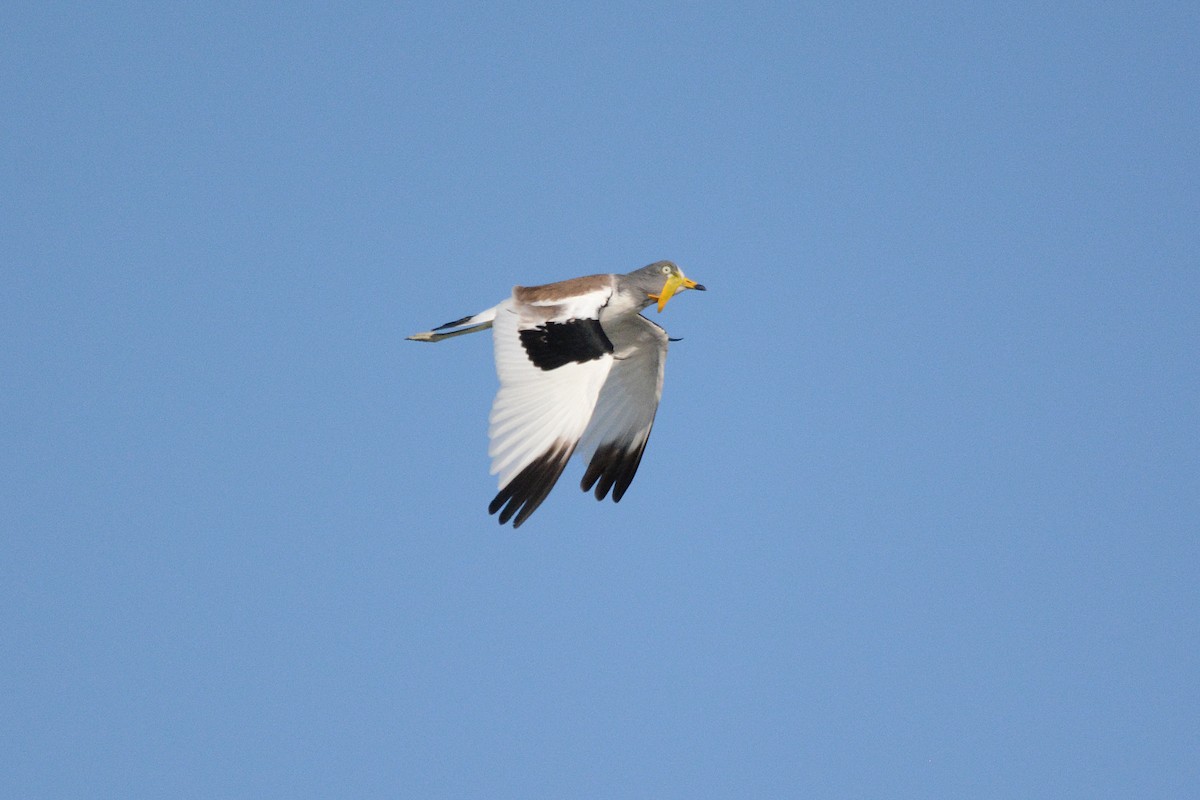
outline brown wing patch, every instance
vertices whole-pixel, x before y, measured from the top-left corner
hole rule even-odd
[[[537,286],[528,287],[518,286],[514,288],[514,298],[522,304],[556,302],[564,299],[610,288],[612,284],[612,275],[598,274]]]

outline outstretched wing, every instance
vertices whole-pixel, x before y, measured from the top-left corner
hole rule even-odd
[[[620,317],[604,329],[614,345],[613,363],[582,441],[581,452],[589,462],[580,487],[586,492],[595,487],[594,496],[602,501],[611,489],[614,502],[619,501],[631,483],[640,464],[661,396],[665,360],[669,338],[662,328],[638,314]]]
[[[585,431],[613,362],[614,346],[599,321],[600,312],[613,293],[612,276],[593,276],[541,287],[516,287],[511,299],[499,304],[493,324],[495,362],[500,384],[489,419],[491,472],[498,476],[498,493],[489,506],[489,513],[499,513],[499,522],[520,525],[544,500],[557,481]]]

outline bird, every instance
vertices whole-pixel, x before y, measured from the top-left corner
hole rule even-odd
[[[537,286],[514,286],[511,296],[490,308],[406,338],[413,341],[434,342],[491,329],[499,387],[488,418],[490,473],[498,476],[498,492],[487,508],[501,523],[520,527],[545,500],[576,452],[588,463],[580,487],[602,502],[611,490],[612,501],[620,502],[638,470],[661,397],[665,358],[670,340],[665,330],[640,313],[654,303],[659,313],[678,292],[707,288],[685,276],[675,263],[661,260],[625,274],[595,274]]]

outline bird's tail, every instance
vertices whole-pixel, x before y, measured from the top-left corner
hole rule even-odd
[[[437,327],[432,330],[415,334],[405,338],[413,341],[434,342],[491,328],[497,312],[497,307],[493,307],[475,315],[449,322]]]

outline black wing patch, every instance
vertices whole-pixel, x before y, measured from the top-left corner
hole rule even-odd
[[[519,330],[519,336],[526,353],[534,365],[545,371],[556,369],[570,363],[585,363],[613,352],[614,346],[603,330],[598,319],[569,319],[565,322],[547,322],[536,327]]]
[[[560,440],[544,454],[527,466],[500,490],[488,507],[489,515],[499,512],[499,523],[504,526],[515,514],[513,527],[517,528],[531,515],[546,498],[559,478],[574,451],[575,445]]]
[[[611,488],[613,502],[619,502],[630,485],[639,467],[649,436],[631,449],[615,443],[605,444],[598,448],[592,458],[581,482],[582,491],[588,492],[595,485],[594,497],[598,500],[603,500]]]

